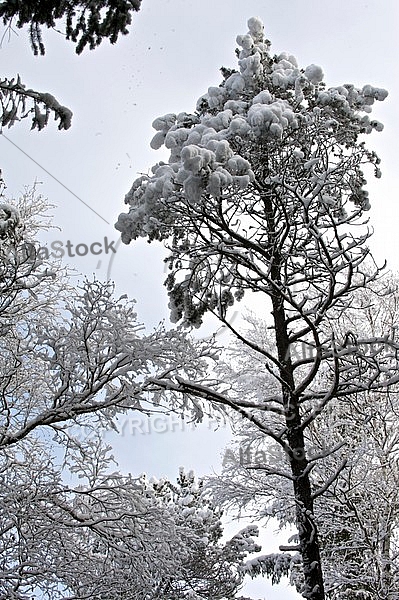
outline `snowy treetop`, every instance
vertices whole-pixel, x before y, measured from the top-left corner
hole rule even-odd
[[[264,25],[258,17],[251,17],[248,22],[248,33],[237,37],[238,70],[222,69],[224,80],[219,86],[213,86],[198,100],[195,114],[169,113],[154,120],[153,125],[156,133],[151,142],[151,147],[156,150],[163,145],[170,150],[169,164],[159,163],[153,167],[151,177],[144,176],[135,181],[124,201],[131,206],[130,213],[120,215],[116,227],[122,234],[122,242],[127,243],[141,235],[158,240],[169,236],[175,217],[171,208],[177,197],[185,196],[193,204],[200,202],[202,193],[216,199],[229,189],[240,191],[246,190],[256,178],[255,165],[250,161],[248,148],[273,148],[282,143],[289,146],[289,158],[295,161],[296,169],[301,165],[309,169],[308,162],[312,159],[311,144],[304,153],[305,142],[301,137],[301,131],[309,131],[317,124],[320,132],[336,138],[337,142],[356,140],[358,135],[382,130],[382,124],[368,117],[374,102],[384,100],[388,93],[384,90],[367,84],[360,90],[349,84],[326,89],[322,67],[312,64],[300,69],[294,56],[285,52],[272,56],[269,51],[271,43],[264,37]],[[367,198],[363,195],[363,209],[369,208]]]

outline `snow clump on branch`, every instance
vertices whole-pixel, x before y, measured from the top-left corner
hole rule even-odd
[[[20,222],[20,216],[16,208],[10,204],[1,201],[0,206],[0,239],[6,237],[10,232],[14,231]]]
[[[269,54],[270,43],[264,36],[264,25],[258,17],[252,17],[248,22],[248,33],[237,37],[239,70],[223,69],[224,81],[218,86],[210,86],[205,94],[198,100],[195,114],[169,113],[154,120],[153,126],[157,132],[151,142],[152,149],[159,149],[163,145],[171,151],[168,164],[161,162],[152,168],[152,175],[138,178],[124,199],[130,210],[120,215],[115,228],[121,232],[122,241],[127,244],[141,236],[160,240],[169,238],[181,216],[180,203],[196,207],[197,211],[206,210],[207,204],[241,194],[255,186],[262,169],[256,168],[269,153],[274,153],[278,145],[283,143],[299,175],[299,169],[313,177],[312,184],[322,188],[320,176],[308,171],[304,166],[313,156],[312,139],[309,133],[315,125],[338,144],[356,142],[358,135],[382,130],[382,124],[368,117],[373,102],[384,100],[388,93],[384,90],[367,84],[360,90],[349,84],[327,89],[323,81],[324,75],[320,66],[312,64],[301,70],[294,56],[286,52],[274,57]],[[358,190],[352,193],[350,200],[364,211],[369,208],[367,193],[360,189],[365,182],[359,179]],[[276,165],[276,172],[269,172],[269,181],[276,183],[281,180],[281,168]]]

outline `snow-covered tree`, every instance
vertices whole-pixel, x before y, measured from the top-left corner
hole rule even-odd
[[[382,130],[382,124],[368,116],[375,101],[386,99],[387,91],[366,84],[361,90],[350,84],[329,88],[323,83],[323,69],[313,64],[301,69],[291,54],[272,55],[259,18],[250,18],[248,34],[238,36],[238,70],[222,68],[223,81],[201,97],[194,113],[167,114],[153,121],[157,132],[151,143],[154,150],[164,144],[170,151],[169,163],[157,163],[150,174],[136,180],[125,199],[129,211],[120,215],[116,226],[125,244],[141,236],[165,242],[170,251],[167,261],[170,271],[167,281],[172,321],[199,328],[205,313],[213,313],[256,357],[259,372],[272,377],[273,383],[256,390],[247,385],[248,394],[242,395],[227,381],[208,386],[170,376],[162,384],[170,390],[192,394],[233,408],[284,451],[290,469],[274,469],[289,480],[294,489],[295,519],[299,537],[298,547],[302,558],[304,583],[300,592],[309,600],[325,599],[314,501],[329,483],[325,480],[320,489],[312,486],[310,475],[314,463],[308,457],[305,433],[331,400],[392,384],[399,379],[390,349],[398,345],[386,337],[364,338],[352,329],[336,336],[332,325],[344,315],[356,290],[368,286],[377,275],[367,244],[369,236],[365,215],[370,206],[365,177],[366,169],[379,178],[379,158],[366,148],[362,135]],[[245,295],[256,307],[261,317],[267,319],[275,337],[272,344],[258,344],[240,328],[239,320],[229,321],[230,312]],[[307,349],[306,355],[297,352],[299,348]],[[369,355],[363,348],[375,348]]]
[[[247,528],[224,544],[219,543],[222,532],[219,509],[192,474],[180,474],[177,486],[166,480],[159,482],[111,471],[109,449],[93,436],[68,447],[64,461],[57,460],[54,444],[50,440],[37,437],[26,439],[20,445],[7,448],[0,453],[0,596],[6,600],[27,600],[34,593],[48,599],[137,600],[190,599],[194,600],[233,599],[245,575],[245,557],[259,548],[252,538],[258,534],[256,528]]]
[[[32,436],[18,445],[3,449],[0,455],[0,595],[6,600],[27,600],[33,592],[48,599],[145,600],[233,600],[246,573],[246,555],[260,550],[253,538],[258,535],[257,527],[247,527],[222,545],[221,511],[193,474],[181,471],[176,485],[167,480],[156,481],[145,476],[134,477],[110,471],[112,458],[99,437],[91,436],[83,440],[72,440],[68,447],[61,446],[63,460],[57,459],[57,449],[50,439]]]
[[[190,548],[182,558],[183,577],[173,572],[162,579],[157,587],[157,595],[164,600],[192,599],[233,599],[247,572],[247,565],[244,561],[248,554],[260,551],[261,547],[252,539],[259,534],[256,526],[247,526],[225,544],[220,543],[223,531],[220,519],[223,513],[208,492],[203,486],[204,482],[197,480],[192,472],[186,473],[181,469],[176,485],[164,480],[153,483],[153,489],[165,505],[175,511],[175,522],[178,527],[188,527],[195,535]]]
[[[318,486],[326,475],[331,477],[339,465],[345,465],[337,479],[320,499],[316,507],[319,516],[322,552],[328,598],[332,600],[378,600],[395,600],[399,586],[399,498],[398,494],[399,470],[398,458],[399,442],[397,423],[399,408],[399,389],[397,385],[387,389],[357,394],[342,400],[334,400],[322,422],[315,422],[309,430],[310,441],[316,453],[324,450],[328,447],[336,447],[337,451],[327,457],[323,464],[317,464],[312,476]],[[397,276],[384,278],[378,288],[392,289],[392,293],[375,295],[369,290],[363,290],[358,302],[365,310],[348,310],[340,327],[352,327],[370,337],[386,335],[391,331],[391,337],[397,337],[396,331],[399,314],[399,281]],[[377,345],[369,347],[369,357],[382,350]]]
[[[346,465],[340,476],[331,486],[316,505],[316,511],[320,525],[320,539],[326,584],[326,597],[330,600],[396,600],[399,583],[399,537],[399,477],[398,460],[399,442],[397,428],[399,392],[395,389],[386,394],[363,394],[345,405],[333,406],[323,425],[329,428],[330,441],[345,440],[345,444],[328,462],[327,469],[331,475],[339,463],[346,459]],[[326,473],[316,469],[313,475],[316,484],[323,480]],[[323,433],[328,441],[327,432],[317,431],[318,439]]]
[[[332,401],[322,421],[307,433],[308,458],[314,464],[311,474],[311,482],[315,489],[324,489],[326,480],[333,479],[315,503],[315,516],[318,526],[326,599],[331,600],[395,600],[399,583],[398,544],[399,540],[398,461],[398,391],[393,390],[387,394],[370,393],[360,395],[346,402]],[[282,480],[283,465],[287,470],[287,458],[260,435],[256,428],[244,427],[237,434],[235,444],[225,450],[223,472],[211,478],[210,484],[219,502],[232,510],[257,522],[269,522],[271,518],[279,520],[281,529],[295,527],[295,504],[289,479]],[[283,576],[288,576],[299,592],[303,583],[301,554],[290,555],[284,553],[261,555],[252,560],[255,575],[265,575],[277,584]],[[326,460],[319,460],[323,452]],[[298,540],[293,536],[290,541]]]
[[[72,424],[80,423],[90,426],[100,423],[112,426],[114,417],[131,409],[148,413],[152,410],[190,410],[184,398],[176,405],[164,403],[162,397],[154,387],[154,379],[170,371],[181,371],[182,376],[197,377],[200,370],[204,371],[211,354],[207,343],[192,343],[183,331],[167,331],[161,326],[148,334],[143,332],[144,327],[137,320],[134,303],[125,297],[117,298],[113,296],[113,284],[85,280],[75,288],[68,281],[60,266],[45,257],[36,238],[37,230],[47,224],[39,219],[46,209],[46,201],[31,189],[17,202],[1,202],[0,207],[0,322],[1,329],[0,376],[1,403],[0,408],[0,448],[15,444],[41,428],[51,428],[59,437]],[[201,418],[200,406],[192,406],[196,418]],[[197,354],[201,345],[203,360]]]
[[[28,117],[32,117],[32,129],[36,128],[40,131],[47,125],[50,115],[54,116],[55,120],[59,120],[58,129],[67,129],[71,126],[72,114],[71,110],[64,106],[60,105],[53,95],[29,89],[22,83],[19,75],[15,78],[11,79],[5,78],[0,80],[0,126],[9,128],[22,119]]]
[[[159,553],[150,542],[137,544],[131,560],[142,561],[138,566],[128,562],[128,549],[122,540],[117,552],[100,553],[98,561],[89,562],[86,574],[81,573],[72,588],[74,592],[85,597],[114,599],[183,600],[233,600],[247,572],[246,559],[249,554],[261,550],[254,540],[258,533],[257,527],[248,526],[223,544],[220,540],[223,532],[220,519],[221,512],[208,493],[203,490],[203,482],[194,477],[192,472],[186,473],[181,469],[176,485],[165,479],[159,481],[145,478],[141,480],[144,486],[145,494],[166,516],[166,529],[161,520],[155,524],[158,530],[157,538],[166,545]],[[173,530],[168,530],[168,524],[173,524]]]
[[[181,472],[177,484],[111,472],[111,457],[101,438],[101,426],[115,427],[114,417],[129,410],[146,412],[179,410],[201,419],[201,406],[180,398],[166,400],[155,382],[171,371],[195,379],[211,357],[207,343],[193,344],[183,331],[165,332],[162,327],[147,335],[137,321],[133,302],[113,297],[113,285],[84,281],[79,289],[73,288],[60,265],[51,263],[39,246],[37,233],[51,224],[46,217],[49,203],[32,189],[17,201],[0,202],[0,597],[9,600],[26,600],[39,592],[41,598],[163,600],[167,598],[200,600],[233,598],[245,575],[244,566],[247,553],[259,550],[252,537],[257,533],[253,527],[236,535],[229,543],[221,544],[220,510],[192,473]]]

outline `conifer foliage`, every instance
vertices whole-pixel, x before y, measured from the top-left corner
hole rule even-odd
[[[110,43],[115,44],[120,34],[124,35],[128,34],[128,27],[132,21],[132,13],[139,11],[141,0],[92,0],[88,2],[80,0],[64,0],[60,2],[44,0],[6,0],[0,3],[0,16],[6,25],[15,25],[19,28],[29,25],[30,41],[34,54],[45,54],[45,48],[42,37],[42,27],[52,28],[59,27],[59,20],[64,20],[65,28],[64,32],[67,39],[76,43],[76,53],[80,54],[88,44],[90,50],[100,45],[104,38],[109,39]]]

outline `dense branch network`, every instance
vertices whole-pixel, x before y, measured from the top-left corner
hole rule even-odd
[[[198,342],[203,349],[200,360],[197,343],[191,342],[183,331],[167,331],[161,326],[149,334],[144,334],[142,325],[138,323],[134,303],[114,297],[112,284],[86,280],[79,289],[70,288],[58,267],[37,253],[35,210],[46,211],[46,201],[31,191],[18,203],[0,203],[0,251],[1,255],[0,284],[1,347],[0,372],[0,448],[16,444],[41,428],[54,428],[58,432],[81,419],[98,419],[109,426],[116,415],[132,409],[144,412],[155,410],[191,410],[184,399],[176,399],[176,405],[163,405],[163,395],[154,389],[153,379],[166,373],[180,372],[180,376],[192,377],[216,357],[208,342]],[[201,406],[192,404],[194,419],[202,419]]]
[[[53,264],[38,251],[37,232],[50,226],[47,201],[32,189],[17,201],[1,201],[0,208],[0,597],[9,600],[23,600],[38,594],[49,600],[68,599],[150,600],[233,599],[243,580],[247,556],[261,549],[256,543],[257,529],[249,526],[222,544],[221,511],[193,473],[181,470],[176,485],[168,480],[150,480],[145,476],[124,475],[111,469],[113,460],[102,436],[105,428],[117,429],[117,418],[132,410],[144,414],[176,411],[200,422],[204,412],[200,402],[162,393],[157,381],[174,375],[194,380],[217,355],[208,342],[192,342],[183,331],[166,331],[162,326],[147,335],[137,320],[134,303],[114,296],[112,284],[85,280],[78,289],[71,287],[59,264]]]
[[[199,99],[195,113],[166,114],[152,123],[157,132],[150,145],[155,149],[163,145],[170,150],[169,162],[155,164],[150,175],[137,178],[125,199],[129,211],[120,215],[116,226],[126,244],[139,237],[165,242],[169,252],[167,285],[172,321],[199,328],[207,313],[213,313],[235,335],[258,368],[255,381],[241,386],[240,370],[220,371],[219,382],[204,390],[204,385],[171,377],[170,390],[189,393],[229,407],[279,445],[286,459],[278,471],[293,485],[292,496],[303,568],[302,595],[309,600],[325,599],[314,502],[336,479],[344,467],[337,466],[335,477],[330,474],[314,488],[310,475],[315,466],[307,448],[307,429],[322,415],[332,401],[370,390],[385,389],[397,382],[398,344],[397,336],[385,331],[376,336],[363,335],[360,316],[356,329],[345,319],[349,308],[366,311],[360,300],[362,289],[374,287],[377,293],[380,270],[374,263],[367,245],[370,235],[366,215],[370,207],[365,176],[367,170],[380,178],[379,157],[365,146],[363,136],[384,127],[369,116],[373,102],[385,100],[387,91],[366,84],[361,90],[349,84],[327,89],[321,67],[312,64],[302,69],[291,54],[272,55],[259,18],[248,20],[249,33],[237,37],[238,70],[222,69],[224,80]],[[252,302],[274,335],[260,337],[230,319],[233,305],[245,298]]]

